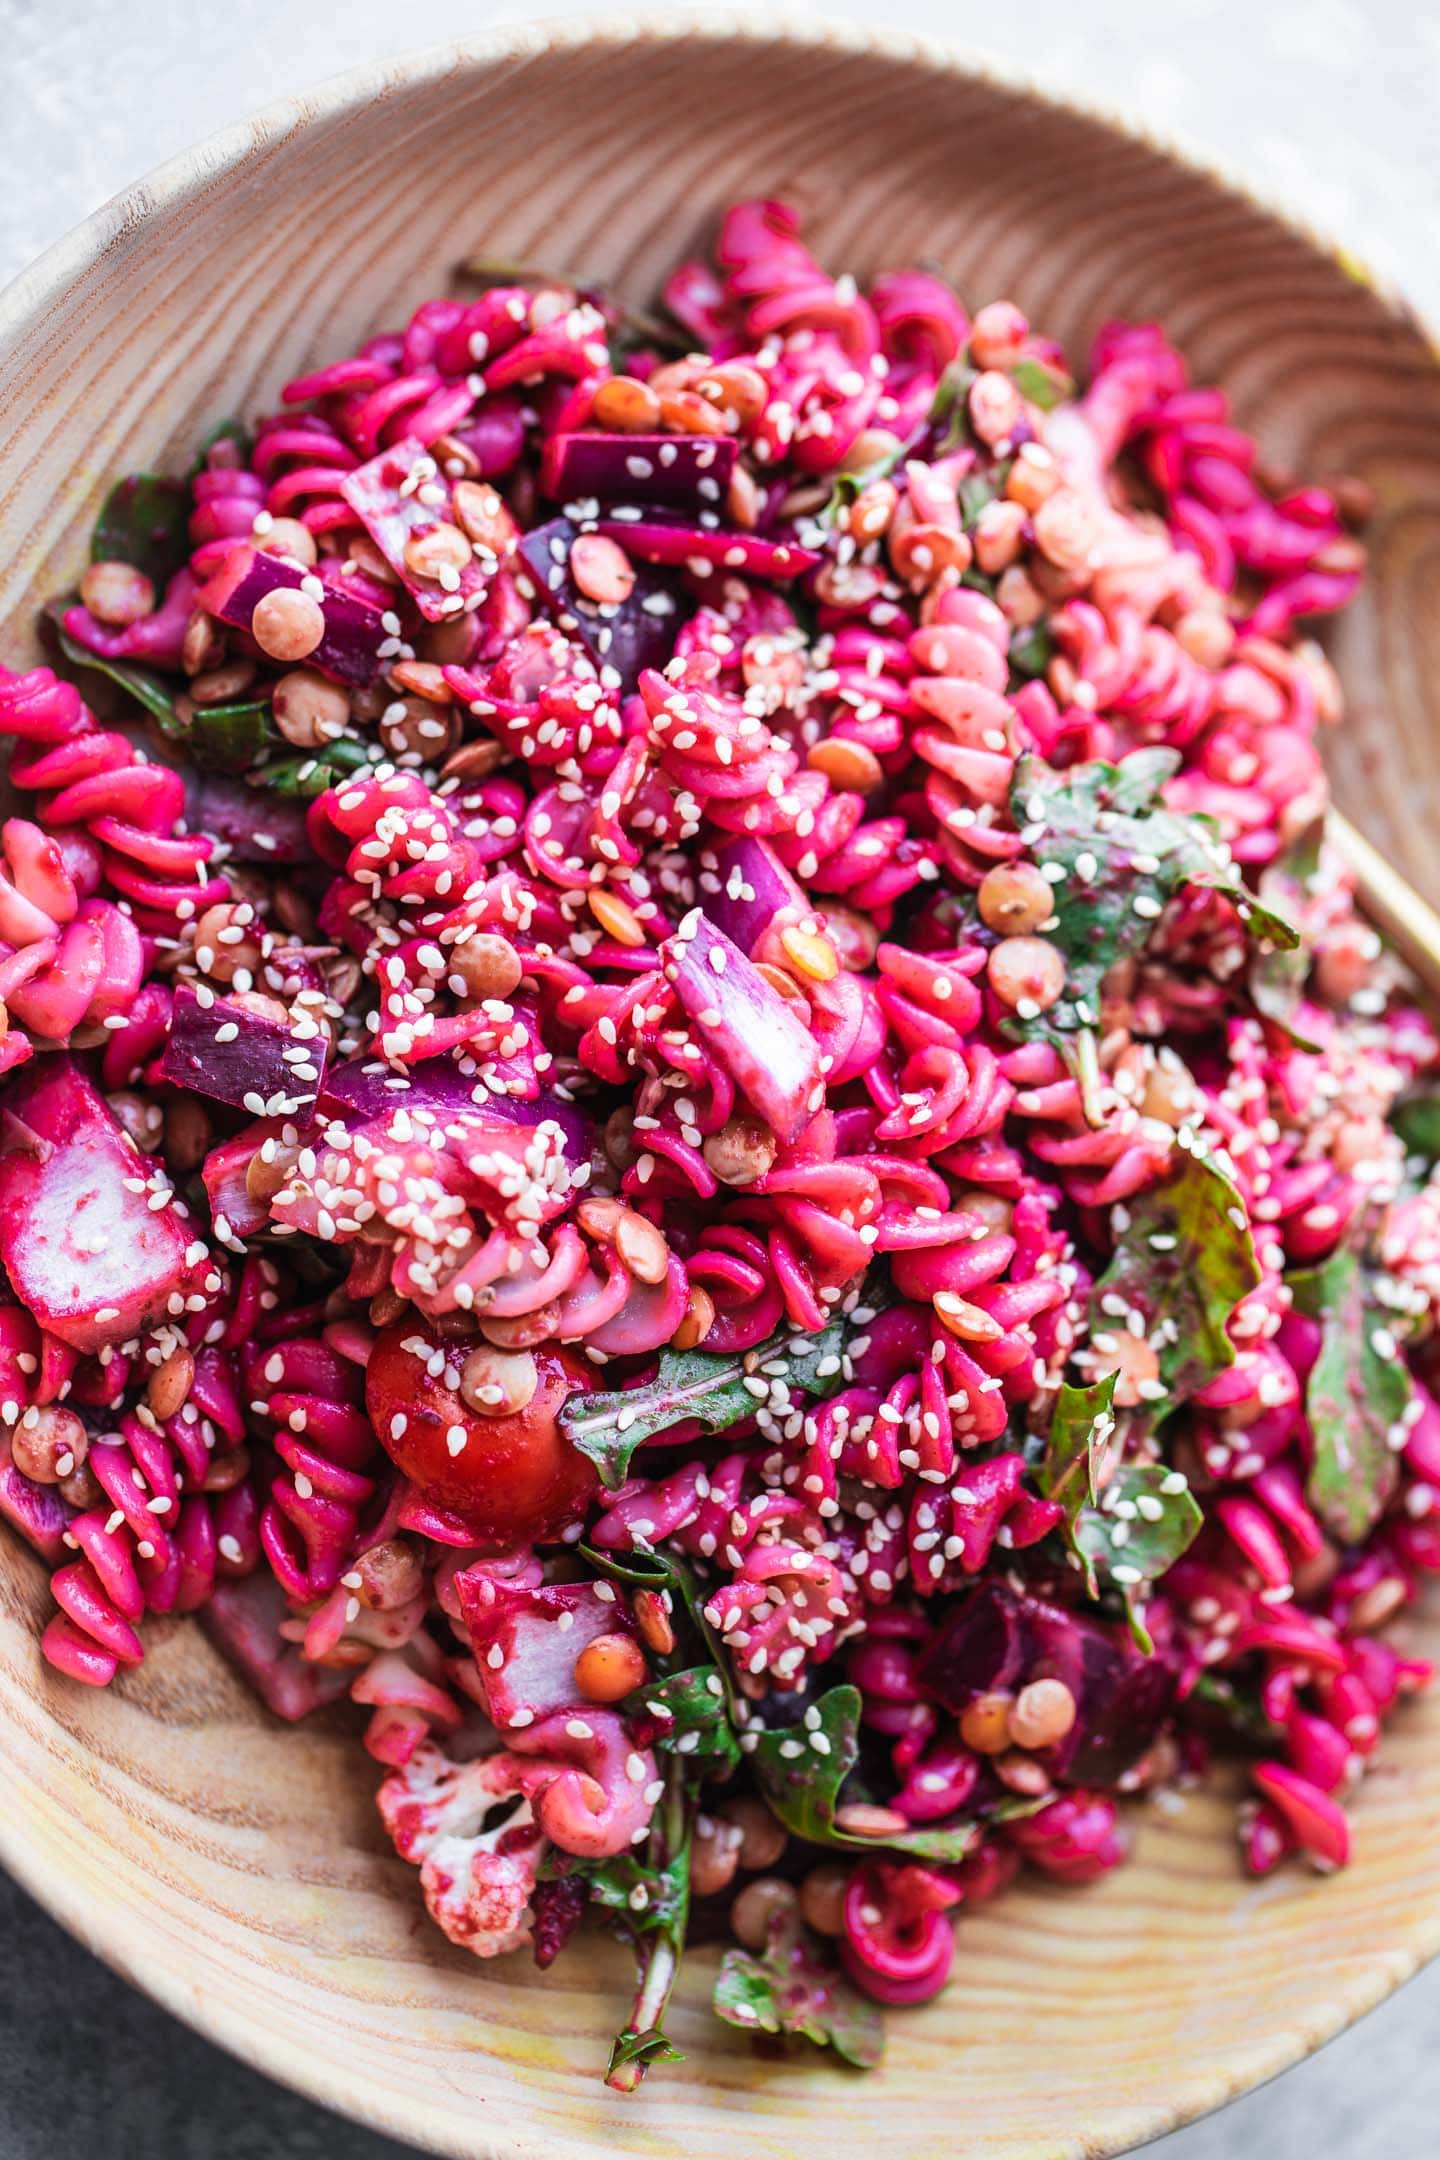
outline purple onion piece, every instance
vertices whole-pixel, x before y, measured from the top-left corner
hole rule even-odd
[[[633,589],[625,602],[602,607],[583,596],[569,571],[569,551],[581,528],[562,516],[521,536],[519,551],[535,583],[539,601],[558,628],[577,639],[600,669],[612,669],[622,693],[632,692],[642,671],[663,669],[673,650],[678,604],[669,579],[639,567]]]
[[[251,1011],[233,997],[216,996],[204,1006],[191,988],[181,985],[175,992],[171,1030],[160,1068],[161,1079],[214,1100],[248,1110],[253,1116],[308,1118],[315,1107],[328,1055],[328,1038],[315,1022],[304,1036],[274,1020]]]
[[[734,528],[709,528],[664,514],[621,508],[602,515],[596,522],[596,530],[620,544],[632,559],[687,568],[700,579],[718,570],[731,570],[762,579],[782,581],[800,576],[820,563],[820,554],[795,542],[775,540]]]
[[[606,504],[655,504],[698,515],[703,510],[717,511],[724,501],[736,461],[737,445],[732,437],[627,434],[588,431],[553,436],[546,445],[541,474],[542,491],[566,503],[589,497]]]
[[[784,1143],[792,1141],[820,1106],[824,1094],[819,1049],[808,1029],[751,963],[744,953],[696,908],[661,949],[666,976],[674,988],[698,1042],[732,1078],[756,1112]]]
[[[323,1091],[321,1110],[332,1115],[349,1111],[366,1120],[383,1117],[399,1107],[443,1116],[458,1109],[482,1111],[502,1124],[531,1126],[551,1120],[564,1132],[567,1158],[576,1165],[590,1160],[593,1133],[590,1119],[573,1104],[543,1092],[535,1099],[489,1094],[474,1067],[467,1073],[453,1055],[424,1060],[405,1075],[373,1058],[354,1059],[329,1069]]]
[[[439,475],[435,460],[420,441],[408,438],[387,448],[369,462],[345,474],[339,485],[341,494],[359,516],[372,540],[430,621],[445,621],[478,605],[488,588],[488,577],[473,553],[463,566],[457,565],[458,582],[449,592],[436,580],[416,575],[406,557],[407,542],[451,521],[448,483]],[[437,506],[422,500],[422,491],[432,483],[441,489],[446,500]]]
[[[383,645],[396,650],[382,611],[355,595],[343,593],[330,586],[323,591],[325,631],[320,643],[306,658],[304,664],[350,686],[369,686],[381,670]],[[297,590],[315,575],[281,558],[265,554],[252,547],[236,545],[196,596],[196,606],[249,634],[255,606],[267,593],[281,588]]]
[[[729,841],[717,854],[718,892],[702,892],[701,905],[707,918],[748,956],[777,913],[788,908],[802,915],[811,910],[805,894],[765,840],[745,834]]]

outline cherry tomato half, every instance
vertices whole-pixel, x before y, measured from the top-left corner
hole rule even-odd
[[[552,1541],[581,1519],[598,1486],[597,1468],[562,1435],[556,1417],[568,1394],[595,1386],[594,1377],[584,1359],[551,1344],[533,1350],[539,1384],[523,1410],[491,1417],[473,1410],[443,1377],[431,1378],[426,1361],[440,1342],[412,1318],[395,1322],[378,1337],[366,1371],[366,1408],[382,1445],[427,1501],[459,1518],[479,1543],[503,1552],[524,1544]],[[452,1369],[463,1361],[464,1352],[451,1345]]]

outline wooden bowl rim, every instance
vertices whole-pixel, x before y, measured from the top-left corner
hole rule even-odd
[[[513,58],[649,43],[676,46],[703,40],[874,56],[1007,90],[1061,117],[1077,117],[1152,153],[1252,209],[1310,249],[1336,262],[1440,359],[1440,335],[1402,291],[1286,203],[1255,187],[1225,160],[1149,127],[1135,115],[1094,97],[1059,90],[1014,64],[956,40],[819,16],[777,29],[767,11],[742,6],[712,17],[615,10],[505,25],[340,71],[308,90],[287,94],[166,159],[80,221],[0,290],[0,355],[28,330],[70,283],[148,216],[231,174],[266,143],[385,95]],[[516,2160],[548,2160],[552,2141],[525,2131],[477,2132],[459,2144],[452,2110],[410,2099],[393,2108],[380,2078],[363,2093],[333,2078],[313,2049],[243,2012],[211,2005],[187,1987],[176,1964],[159,1957],[132,1956],[121,1921],[88,1903],[74,1874],[25,1845],[0,1807],[0,1864],[60,1925],[113,1971],[206,2039],[304,2097],[421,2150]],[[1411,1916],[1405,1940],[1379,1946],[1318,2026],[1275,2030],[1262,2066],[1245,2084],[1193,2105],[1152,2103],[1131,2113],[1145,2124],[1129,2152],[1252,2091],[1308,2058],[1384,2001],[1440,1955],[1440,1905]],[[1085,2140],[1088,2160],[1122,2149]]]

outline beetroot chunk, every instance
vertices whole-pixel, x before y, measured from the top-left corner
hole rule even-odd
[[[474,556],[456,570],[456,582],[447,589],[438,579],[416,574],[406,554],[407,543],[435,530],[438,524],[450,524],[448,486],[438,475],[436,461],[419,441],[408,437],[343,477],[339,490],[361,519],[369,535],[429,621],[442,621],[478,606],[488,587],[488,576]],[[438,490],[443,499],[439,504],[424,499]]]
[[[1040,1755],[1053,1776],[1090,1784],[1111,1784],[1148,1750],[1174,1705],[1178,1678],[1176,1661],[1159,1635],[1154,1655],[1142,1655],[1123,1626],[1095,1620],[993,1580],[978,1585],[952,1613],[920,1662],[920,1679],[927,1693],[947,1711],[958,1715],[980,1696],[997,1689],[1016,1691],[1036,1678],[1062,1679],[1076,1700],[1077,1718],[1066,1737]]]
[[[375,679],[384,658],[399,651],[395,635],[386,629],[386,615],[357,595],[342,593],[331,586],[323,588],[324,636],[304,664],[351,686],[368,686]],[[296,589],[307,586],[320,598],[320,580],[299,566],[246,545],[236,545],[196,596],[196,606],[249,634],[256,604],[269,592],[281,587]]]
[[[661,949],[666,974],[685,1011],[696,1040],[716,1060],[783,1143],[791,1141],[821,1106],[823,1090],[819,1048],[810,1032],[739,948],[696,908]]]
[[[160,1316],[186,1275],[186,1250],[194,1229],[171,1199],[152,1209],[150,1201],[166,1189],[162,1178],[120,1127],[92,1083],[68,1055],[48,1054],[22,1070],[5,1088],[4,1165],[0,1177],[0,1257],[17,1296],[44,1328],[75,1348],[87,1352],[131,1338]]]
[[[215,1100],[248,1110],[255,1117],[309,1118],[320,1090],[328,1054],[328,1037],[313,1019],[302,1022],[303,1033],[253,1011],[231,996],[214,996],[204,1005],[191,988],[180,986],[175,992],[171,1031],[160,1069],[162,1079]]]
[[[607,504],[656,504],[698,515],[703,509],[716,510],[724,500],[736,461],[737,445],[733,437],[642,435],[588,431],[553,436],[545,446],[541,475],[542,492],[566,503],[588,498]]]
[[[670,656],[676,630],[677,603],[668,581],[654,572],[639,568],[631,595],[622,603],[601,606],[582,595],[569,570],[570,550],[581,529],[568,518],[559,517],[522,535],[518,550],[533,577],[541,605],[560,629],[580,642],[599,668],[613,670],[622,691],[632,692],[642,671],[662,669]]]

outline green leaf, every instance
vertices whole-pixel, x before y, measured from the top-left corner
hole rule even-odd
[[[176,724],[171,686],[159,674],[130,662],[103,657],[77,642],[59,623],[58,614],[52,613],[51,619],[56,622],[59,648],[65,659],[74,666],[100,673],[119,685],[159,721],[163,732],[169,732]]]
[[[1055,870],[1053,926],[1048,934],[1066,961],[1066,985],[1059,1000],[1045,1012],[1012,1023],[1021,1033],[1065,1047],[1066,1038],[1100,1023],[1101,984],[1113,965],[1146,949],[1165,906],[1187,884],[1208,887],[1231,901],[1248,933],[1288,947],[1297,944],[1297,933],[1244,887],[1211,819],[1170,811],[1161,800],[1161,787],[1179,765],[1178,752],[1153,748],[1134,753],[1118,767],[1100,759],[1057,772],[1032,755],[1019,759],[1011,792],[1011,812],[1041,870]]]
[[[626,1700],[625,1711],[632,1719],[659,1722],[652,1741],[659,1751],[675,1754],[694,1766],[702,1776],[737,1767],[742,1752],[728,1710],[729,1692],[726,1677],[717,1665],[709,1663],[669,1674],[658,1682],[640,1687]]]
[[[684,1420],[698,1420],[705,1432],[718,1432],[754,1414],[767,1397],[774,1408],[778,1389],[823,1400],[849,1384],[846,1370],[850,1343],[864,1332],[877,1307],[871,1297],[863,1324],[846,1314],[811,1336],[782,1328],[756,1348],[734,1354],[663,1350],[655,1378],[629,1390],[571,1395],[560,1412],[559,1424],[568,1441],[598,1466],[603,1484],[612,1492],[624,1483],[632,1456],[639,1446]]]
[[[188,726],[174,730],[196,764],[208,769],[234,774],[248,773],[260,763],[267,748],[277,740],[268,701],[257,700],[197,708]]]
[[[1183,1153],[1177,1167],[1158,1184],[1128,1203],[1128,1222],[1107,1269],[1093,1286],[1089,1306],[1090,1336],[1103,1355],[1106,1338],[1126,1328],[1130,1313],[1142,1316],[1144,1337],[1157,1352],[1160,1380],[1173,1405],[1188,1399],[1235,1360],[1226,1327],[1233,1310],[1261,1279],[1246,1213],[1237,1188],[1209,1156],[1197,1149]]]
[[[1283,1730],[1266,1714],[1257,1685],[1240,1685],[1232,1675],[1211,1670],[1202,1672],[1196,1677],[1187,1700],[1205,1705],[1218,1715],[1237,1739],[1270,1753],[1283,1744]]]
[[[1258,1012],[1285,1030],[1296,1047],[1312,1052],[1318,1046],[1295,1033],[1290,1020],[1303,995],[1311,967],[1310,942],[1305,930],[1321,859],[1324,820],[1317,820],[1261,873],[1257,894],[1263,905],[1297,925],[1297,936],[1294,945],[1274,944],[1252,956],[1249,971],[1250,992]]]
[[[688,1843],[660,1868],[645,1858],[629,1852],[604,1859],[571,1865],[565,1873],[584,1877],[592,1903],[616,1915],[624,1933],[631,1937],[662,1930],[683,1939],[688,1918],[690,1853]]]
[[[343,737],[326,745],[323,750],[298,756],[267,759],[253,769],[251,776],[254,784],[266,791],[288,799],[312,800],[370,763],[365,744]]]
[[[1027,401],[1046,412],[1075,397],[1076,386],[1072,378],[1056,365],[1035,356],[1029,356],[1022,359],[1008,371],[1016,387]]]
[[[800,1725],[763,1730],[750,1760],[770,1808],[792,1833],[814,1843],[851,1850],[894,1850],[941,1861],[959,1861],[972,1850],[979,1833],[976,1823],[907,1830],[878,1838],[860,1836],[837,1827],[834,1819],[841,1789],[858,1759],[861,1698],[856,1688],[847,1684],[830,1689],[807,1709]]]
[[[1049,1498],[1062,1501],[1072,1522],[1087,1498],[1092,1505],[1097,1499],[1097,1466],[1118,1425],[1111,1408],[1118,1374],[1111,1372],[1089,1387],[1061,1386],[1053,1411],[1047,1451],[1037,1479],[1041,1490]],[[1077,1476],[1083,1463],[1086,1476]]]
[[[1008,658],[1011,672],[1026,680],[1044,677],[1053,656],[1053,647],[1047,626],[1042,621],[1013,631],[1009,641]]]
[[[1414,1094],[1402,1100],[1391,1110],[1389,1122],[1401,1139],[1408,1155],[1418,1156],[1428,1168],[1440,1159],[1440,1093]]]
[[[857,500],[863,490],[878,480],[892,476],[936,429],[944,431],[933,455],[942,455],[967,440],[965,401],[977,371],[964,362],[952,362],[938,380],[925,420],[892,450],[862,466],[839,473],[829,499],[819,514],[822,522],[831,523]],[[961,484],[962,514],[969,523],[969,515],[964,512],[965,488],[979,480],[976,475]],[[994,491],[993,484],[980,482],[989,486],[988,500]]]
[[[844,2060],[859,2068],[877,2067],[883,2052],[884,2033],[879,2008],[858,1992],[841,1973],[828,1947],[792,1913],[779,1912],[771,1916],[765,1950],[757,1955],[738,1948],[725,1951],[711,2001],[718,2017],[744,2031],[805,2037],[819,2046],[830,2046]]]
[[[1341,1250],[1320,1267],[1287,1277],[1297,1309],[1322,1323],[1321,1350],[1307,1382],[1306,1411],[1313,1438],[1314,1457],[1306,1490],[1308,1500],[1328,1529],[1347,1544],[1361,1541],[1376,1524],[1395,1488],[1400,1463],[1393,1442],[1403,1439],[1402,1419],[1413,1393],[1410,1375],[1383,1309],[1374,1301],[1362,1262],[1354,1253]]]
[[[1203,1516],[1182,1472],[1163,1463],[1122,1463],[1112,1472],[1097,1506],[1082,1506],[1075,1519],[1072,1533],[1074,1548],[1084,1564],[1089,1592],[1093,1597],[1106,1581],[1125,1591],[1128,1606],[1133,1593],[1158,1580],[1189,1547],[1202,1526]],[[1147,1652],[1153,1645],[1137,1629],[1137,1639]],[[1137,1625],[1132,1608],[1132,1629]]]
[[[197,476],[208,467],[207,453],[222,442],[232,443],[237,451],[242,465],[249,465],[252,442],[251,436],[242,422],[232,416],[220,420],[201,438],[195,459],[188,474],[188,481],[192,484]]]
[[[161,590],[190,554],[188,534],[189,490],[183,482],[144,472],[119,480],[107,495],[91,537],[91,558],[93,562],[120,561],[136,566]]]
[[[635,2066],[638,2073],[636,2082],[652,2064],[683,2061],[683,2053],[675,2047],[657,2026],[642,2032],[628,2026],[616,2036],[606,2071],[606,2083],[613,2083],[617,2073],[630,2066]]]

